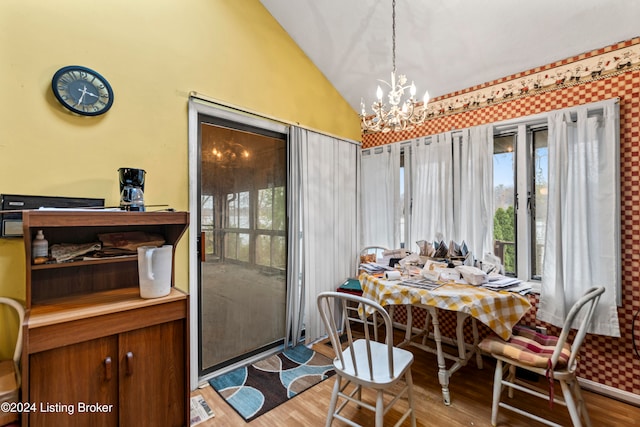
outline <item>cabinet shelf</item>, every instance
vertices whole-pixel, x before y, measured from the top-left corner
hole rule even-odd
[[[88,294],[52,299],[32,308],[27,324],[29,329],[46,326],[57,323],[66,322],[93,317],[151,306],[184,299],[186,295],[173,287],[168,295],[160,298],[144,299],[140,297],[138,286]]]
[[[84,266],[105,264],[112,263],[118,263],[137,262],[137,255],[132,255],[124,257],[98,258],[87,260],[82,260],[58,263],[52,263],[33,265],[30,268],[35,271],[40,270],[45,270],[61,268],[79,268]]]

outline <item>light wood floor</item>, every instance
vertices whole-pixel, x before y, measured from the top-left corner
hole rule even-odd
[[[453,375],[450,382],[451,406],[445,406],[442,402],[441,389],[437,379],[437,365],[435,356],[411,347],[414,357],[412,369],[418,426],[445,426],[450,427],[467,426],[490,427],[492,382],[495,363],[491,358],[484,357],[484,369],[478,370],[474,360]],[[253,426],[258,427],[289,426],[323,426],[326,419],[328,404],[335,379],[333,377],[310,389],[249,423],[245,422],[211,387],[197,390],[191,395],[202,394],[215,413],[215,417],[199,425],[205,427]],[[640,408],[591,392],[583,391],[593,427],[627,427],[640,426]],[[538,413],[564,426],[571,426],[566,408],[555,404],[552,412],[547,402],[527,396],[527,405]],[[498,418],[498,426],[523,427],[543,425],[501,408]],[[342,410],[345,415],[366,426],[373,425],[373,416],[368,410],[353,407]],[[333,358],[331,347],[318,343],[313,349]],[[385,418],[385,424],[393,425],[400,411],[392,409]],[[345,424],[335,421],[333,427]],[[560,393],[560,387],[556,387],[556,393]],[[403,425],[410,426],[408,419]]]

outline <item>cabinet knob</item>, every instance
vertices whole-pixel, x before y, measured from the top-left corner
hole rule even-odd
[[[112,361],[111,357],[106,357],[104,361],[105,373],[105,379],[106,381],[110,381],[112,376]]]
[[[130,351],[126,353],[126,375],[130,376],[131,375],[133,374],[133,353]]]

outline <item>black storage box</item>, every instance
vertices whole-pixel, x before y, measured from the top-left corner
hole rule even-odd
[[[22,218],[21,210],[38,209],[42,207],[53,208],[95,208],[104,207],[104,199],[92,198],[57,197],[41,196],[15,195],[3,194],[0,197],[0,209],[2,212],[0,215],[0,237],[19,237],[23,235]]]

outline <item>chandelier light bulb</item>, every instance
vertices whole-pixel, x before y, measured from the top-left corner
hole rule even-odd
[[[376,93],[376,96],[379,102],[383,101],[382,100],[383,94],[383,92],[380,86],[378,85]]]
[[[413,99],[416,93],[416,88],[414,83],[412,82],[410,89],[410,94],[412,99]]]

